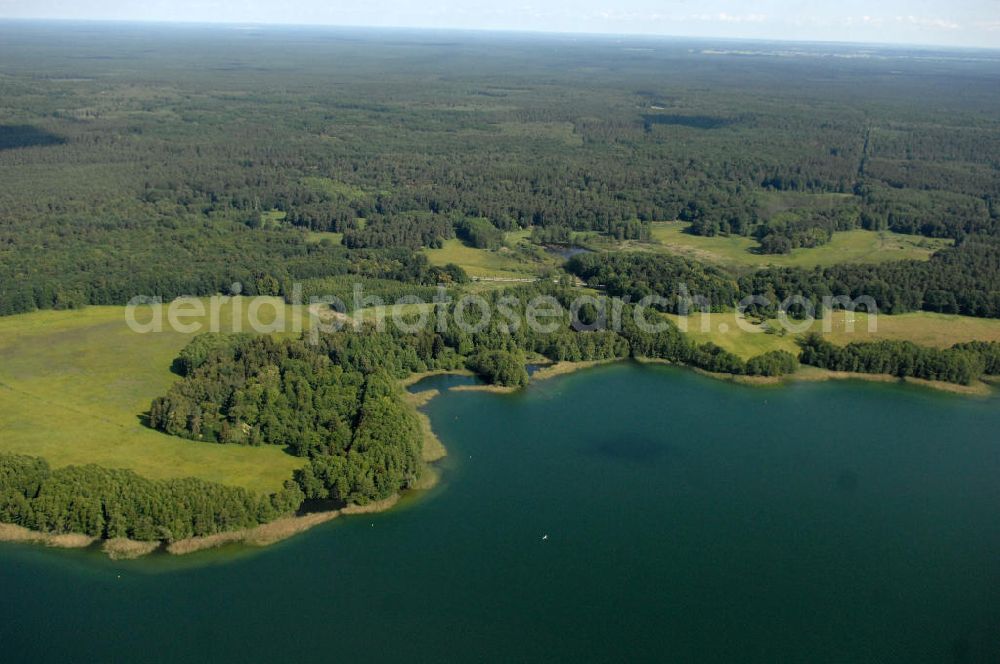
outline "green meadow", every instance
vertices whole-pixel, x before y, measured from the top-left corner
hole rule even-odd
[[[664,314],[698,343],[711,342],[745,359],[773,350],[785,350],[797,355],[796,338],[811,331],[820,332],[833,343],[844,345],[856,341],[868,341],[882,339],[910,341],[917,344],[945,348],[958,343],[978,340],[1000,342],[1000,320],[922,312],[876,316],[873,324],[867,314],[836,311],[829,313],[827,321],[817,320],[807,326],[801,322],[789,321],[794,328],[784,333],[778,321],[767,321],[761,324],[739,317],[735,312],[690,315],[686,317]]]
[[[652,226],[652,237],[656,244],[631,244],[631,249],[660,250],[733,267],[755,268],[768,266],[791,267],[811,267],[850,263],[869,263],[908,259],[926,260],[933,252],[950,244],[950,240],[933,239],[884,231],[855,230],[835,233],[830,242],[819,247],[794,249],[790,254],[775,255],[754,253],[758,243],[752,238],[740,236],[722,236],[708,237],[693,235],[685,231],[688,224],[684,222],[654,222]]]
[[[42,456],[55,466],[92,463],[108,467],[127,468],[152,479],[189,476],[262,491],[276,490],[302,462],[275,447],[252,448],[195,443],[156,432],[143,425],[142,418],[153,398],[164,394],[172,382],[179,379],[170,369],[173,360],[193,334],[167,330],[142,334],[131,331],[125,321],[123,307],[93,306],[73,311],[47,311],[0,318],[0,451]],[[291,314],[280,299],[275,298],[259,312],[259,320],[270,322],[276,309]],[[234,304],[228,303],[220,308],[219,320],[223,331],[232,329]],[[188,318],[183,322],[207,324],[207,315]],[[151,320],[152,311],[148,308],[136,317],[143,322]],[[247,307],[242,307],[243,329],[247,329]]]
[[[324,241],[328,241],[334,245],[339,245],[343,244],[343,238],[344,234],[340,232],[326,231],[307,231],[306,234],[307,241],[311,243],[319,243]]]
[[[923,345],[945,348],[958,343],[973,341],[1000,341],[1000,319],[978,318],[929,312],[915,312],[893,315],[884,315],[876,317],[869,331],[870,317],[864,313],[848,313],[840,311],[833,313],[829,330],[824,330],[820,321],[814,323],[813,328],[824,333],[833,343],[842,345],[855,341],[878,339],[904,340]]]
[[[798,347],[795,342],[795,335],[788,334],[784,335],[766,332],[766,328],[740,317],[734,312],[725,313],[693,314],[685,317],[672,314],[664,314],[694,341],[699,344],[711,342],[745,359],[753,357],[772,350],[784,350],[797,355]]]
[[[441,248],[423,250],[433,265],[458,264],[473,278],[535,278],[543,270],[556,267],[562,262],[559,258],[546,253],[543,249],[529,242],[530,232],[525,230],[506,233],[505,246],[495,250],[490,250],[472,247],[455,238],[445,241]]]

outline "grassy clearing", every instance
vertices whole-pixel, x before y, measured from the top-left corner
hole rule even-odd
[[[783,334],[766,332],[767,329],[781,329],[777,321],[770,321],[766,326],[756,325],[744,319],[738,319],[735,312],[708,314],[692,314],[686,318],[670,314],[665,315],[677,324],[697,343],[712,342],[745,359],[773,350],[783,350],[797,354],[796,338],[810,331],[822,332],[833,344],[845,345],[853,341],[868,341],[882,339],[902,340],[934,347],[948,347],[957,343],[976,340],[989,341],[1000,341],[1000,320],[920,312],[890,316],[877,316],[873,330],[869,331],[869,318],[865,313],[831,312],[827,326],[817,320],[807,329]],[[853,317],[853,331],[849,324]]]
[[[958,343],[972,341],[1000,341],[1000,320],[922,312],[876,316],[874,332],[869,331],[869,317],[863,313],[850,314],[838,310],[831,315],[830,331],[825,333],[832,342],[839,344],[875,339],[890,339],[911,341],[918,344],[937,347],[948,347]],[[821,322],[817,320],[813,329],[824,332]],[[849,324],[853,318],[853,332]]]
[[[445,241],[443,248],[423,250],[433,265],[445,265],[451,263],[459,265],[472,277],[529,278],[537,276],[540,270],[550,265],[554,265],[556,261],[533,260],[517,249],[507,246],[495,251],[475,248],[466,245],[456,238]],[[520,237],[513,239],[518,245]],[[513,240],[508,237],[508,245]]]
[[[327,239],[332,245],[339,245],[343,244],[343,238],[344,234],[339,232],[325,231],[308,231],[306,235],[306,241],[310,243],[315,243],[317,244]]]
[[[795,342],[795,336],[790,334],[782,336],[776,333],[767,333],[764,328],[738,316],[735,312],[709,314],[692,314],[686,317],[669,314],[664,314],[671,320],[695,342],[700,344],[711,342],[745,359],[753,357],[772,350],[784,350],[797,355],[799,349]]]
[[[407,324],[415,324],[422,320],[433,322],[432,316],[435,304],[428,302],[422,303],[408,303],[370,307],[356,310],[349,316],[353,319],[364,322],[378,324],[381,320],[390,323],[395,320]]]
[[[510,231],[505,233],[505,244],[509,247],[514,248],[518,245],[524,243],[529,243],[532,235],[531,229],[520,229],[515,231]]]
[[[720,237],[704,237],[684,233],[687,224],[683,222],[654,222],[652,226],[652,236],[658,245],[629,243],[626,247],[640,250],[667,251],[697,259],[738,267],[792,266],[799,267],[828,266],[843,263],[871,263],[907,259],[926,260],[935,251],[949,244],[948,240],[933,239],[893,233],[858,230],[836,233],[828,244],[810,249],[797,249],[786,255],[767,255],[752,253],[757,244],[755,240],[740,236]]]
[[[138,335],[126,326],[123,307],[91,307],[79,311],[43,312],[0,318],[0,449],[4,451],[45,457],[53,466],[93,463],[108,467],[127,468],[152,479],[190,476],[256,490],[276,490],[302,462],[276,447],[251,448],[191,442],[159,433],[143,426],[141,418],[153,398],[163,394],[178,377],[169,371],[173,359],[193,335],[172,331]],[[231,329],[233,306],[229,302],[219,310],[223,330]],[[273,320],[274,309],[261,309],[260,320]],[[272,299],[272,306],[289,311],[279,299]],[[145,322],[153,312],[148,309],[137,317]],[[207,316],[187,320],[207,324]],[[248,307],[242,305],[244,330]]]

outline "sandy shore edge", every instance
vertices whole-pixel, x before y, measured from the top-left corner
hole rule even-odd
[[[854,380],[881,383],[897,383],[913,385],[959,395],[985,397],[994,393],[988,382],[980,381],[967,385],[908,377],[902,378],[889,374],[878,374],[835,371],[809,366],[803,366],[793,374],[772,377],[739,375],[711,372],[696,368],[692,368],[696,373],[720,380],[750,386],[785,386],[799,382],[820,382],[840,380]]]
[[[389,509],[397,503],[400,496],[396,494],[383,500],[363,505],[350,505],[340,509],[297,516],[286,517],[249,529],[225,532],[203,537],[188,538],[168,544],[164,550],[173,555],[184,555],[232,544],[262,547],[277,543],[341,516],[381,512]]]
[[[174,555],[184,555],[232,544],[240,544],[258,547],[267,546],[286,539],[341,516],[373,513],[388,510],[399,501],[399,493],[386,499],[363,505],[349,505],[338,510],[286,517],[248,529],[225,532],[207,536],[189,538],[166,544],[160,541],[137,541],[125,538],[118,538],[102,541],[101,551],[114,560],[124,560],[142,557],[162,548],[168,553]],[[0,542],[13,542],[44,545],[56,548],[75,549],[87,548],[102,540],[86,535],[72,534],[54,535],[35,531],[13,524],[0,523]],[[437,477],[435,473],[428,471],[431,478]],[[428,488],[434,483],[424,481]]]
[[[611,359],[571,362],[573,361],[560,361],[543,367],[536,371],[531,377],[531,381],[543,381],[601,365],[610,364],[627,360],[627,358],[611,358]]]
[[[1000,377],[986,377],[970,385],[963,385],[941,381],[934,381],[910,377],[902,378],[892,375],[833,371],[805,365],[801,366],[795,373],[783,376],[752,376],[712,372],[658,358],[635,357],[578,362],[558,362],[537,371],[532,377],[532,382],[544,380],[597,366],[630,360],[643,364],[675,365],[687,368],[701,375],[742,385],[763,387],[787,385],[797,382],[817,382],[831,380],[860,380],[869,382],[892,383],[902,383],[924,387],[950,393],[971,396],[989,396],[994,393],[993,386],[1000,386]],[[451,388],[461,392],[464,388]],[[488,386],[469,386],[473,387],[490,387]]]

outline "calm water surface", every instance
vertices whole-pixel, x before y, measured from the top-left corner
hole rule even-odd
[[[0,661],[439,661],[444,658],[500,662],[557,660],[713,662],[980,662],[1000,658],[1000,400],[966,399],[895,386],[859,383],[804,384],[788,388],[752,389],[713,381],[682,370],[621,364],[540,383],[519,394],[455,393],[442,395],[427,407],[436,429],[451,451],[440,487],[388,514],[342,519],[264,551],[227,550],[178,559],[163,557],[117,564],[95,554],[0,545]]]

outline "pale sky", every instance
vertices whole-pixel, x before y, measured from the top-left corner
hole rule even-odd
[[[1000,0],[866,0],[807,1],[781,0],[736,1],[728,0],[239,0],[0,0],[0,18],[37,18],[287,24],[477,29],[803,40],[872,42],[969,46],[1000,48]]]

